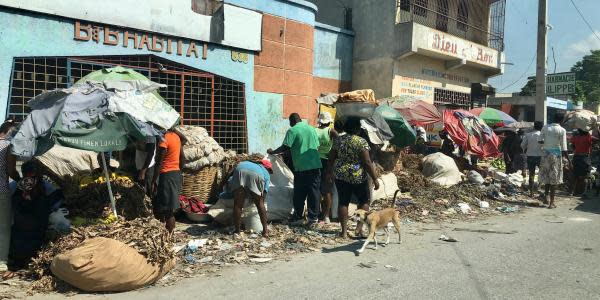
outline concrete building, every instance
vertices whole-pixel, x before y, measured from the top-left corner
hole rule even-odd
[[[471,85],[475,83],[487,83],[488,78],[502,73],[503,65],[505,0],[311,0],[321,8],[317,14],[317,21],[353,29],[355,33],[353,55],[352,89],[371,88],[375,91],[377,99],[394,96],[421,99],[440,106],[450,105],[468,108],[471,102]]]
[[[91,71],[118,65],[134,68],[154,81],[168,85],[159,92],[182,116],[183,123],[204,126],[223,147],[244,152],[264,152],[267,148],[279,146],[288,127],[287,115],[296,112],[313,124],[317,116],[317,108],[314,98],[322,92],[344,92],[351,87],[354,32],[316,21],[317,5],[301,0],[184,0],[171,1],[149,0],[142,1],[128,0],[63,0],[58,2],[39,0],[24,1],[0,0],[0,117],[22,120],[29,111],[26,104],[29,99],[45,91],[68,87]]]

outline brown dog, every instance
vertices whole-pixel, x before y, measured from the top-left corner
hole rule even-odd
[[[389,222],[392,222],[399,236],[399,243],[402,243],[402,240],[400,230],[400,215],[399,211],[393,208],[388,208],[378,211],[367,211],[360,209],[356,210],[354,217],[357,222],[366,223],[369,229],[369,234],[361,249],[356,251],[359,253],[363,252],[365,248],[371,241],[375,241],[375,251],[377,248],[377,244],[376,233],[377,229],[383,229],[386,234],[386,241],[384,245],[389,244],[390,238],[389,230],[387,226]]]

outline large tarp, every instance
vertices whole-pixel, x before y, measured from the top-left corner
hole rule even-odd
[[[444,128],[448,133],[452,140],[466,151],[481,157],[486,157],[497,156],[499,153],[498,149],[499,141],[497,136],[487,124],[476,116],[471,113],[464,110],[446,110],[443,112],[444,124]]]

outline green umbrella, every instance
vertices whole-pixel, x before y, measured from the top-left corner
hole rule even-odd
[[[414,144],[416,137],[415,133],[412,129],[410,125],[397,110],[387,105],[381,104],[376,108],[376,112],[380,113],[388,124],[394,136],[390,141],[390,143],[400,148],[408,146]]]
[[[130,140],[146,140],[161,134],[149,124],[142,122],[125,112],[108,112],[107,102],[113,93],[95,85],[87,84],[68,89],[56,90],[39,95],[27,103],[32,110],[11,141],[11,149],[13,153],[20,156],[29,157],[42,154],[51,148],[55,143],[72,148],[101,152],[119,151],[124,150]],[[100,154],[106,179],[113,211],[116,217],[116,209],[108,174],[105,156]]]

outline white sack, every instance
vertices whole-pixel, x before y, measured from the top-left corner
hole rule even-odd
[[[450,157],[438,152],[438,153],[431,154],[423,158],[423,173],[425,177],[434,182],[443,186],[452,186],[462,181],[462,174],[459,170],[454,160]]]

